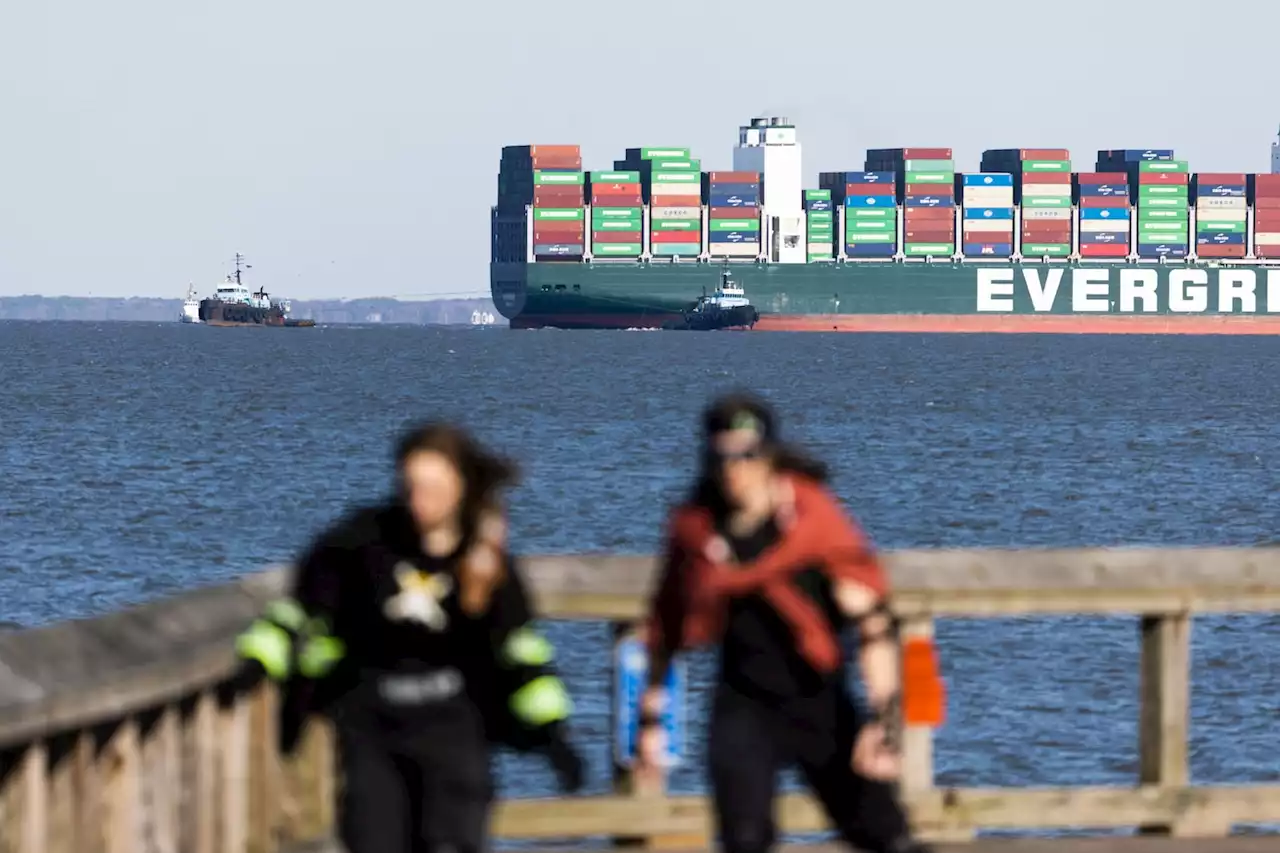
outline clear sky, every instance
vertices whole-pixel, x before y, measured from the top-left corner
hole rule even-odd
[[[203,295],[225,273],[236,250],[256,266],[250,283],[294,299],[487,293],[488,213],[502,145],[580,143],[587,168],[608,168],[627,146],[690,146],[708,169],[730,167],[738,126],[756,114],[785,115],[798,125],[810,185],[820,171],[860,169],[868,147],[951,146],[962,171],[975,171],[985,148],[1067,147],[1078,171],[1091,170],[1097,148],[1170,147],[1196,171],[1266,171],[1280,118],[1275,46],[1280,35],[1280,7],[1267,2],[1146,0],[997,2],[761,0],[609,3],[592,0],[486,2],[271,0],[184,3],[171,0],[13,0],[0,15],[0,294],[181,296],[192,280]]]

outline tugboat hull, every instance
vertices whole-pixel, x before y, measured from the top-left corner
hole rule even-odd
[[[735,306],[730,308],[686,312],[681,319],[669,321],[663,325],[663,329],[669,330],[711,331],[716,330],[749,330],[759,321],[759,312],[752,306]]]

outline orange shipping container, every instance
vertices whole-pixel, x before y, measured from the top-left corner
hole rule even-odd
[[[654,231],[650,233],[651,243],[700,243],[701,235],[699,230],[690,229],[691,230]]]
[[[642,232],[602,231],[595,231],[591,234],[593,243],[611,243],[638,244],[642,243]]]

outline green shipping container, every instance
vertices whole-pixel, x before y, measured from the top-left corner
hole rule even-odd
[[[620,231],[639,231],[641,228],[641,221],[638,217],[636,220],[609,219],[598,221],[593,221],[592,226],[592,231],[607,231],[611,230]]]
[[[701,171],[701,161],[697,159],[672,159],[666,160],[649,161],[653,164],[649,167],[654,174],[660,171]]]
[[[1054,257],[1061,257],[1070,255],[1070,246],[1059,244],[1033,244],[1024,244],[1022,247],[1022,254],[1029,257],[1038,258],[1045,256]]]
[[[896,226],[895,222],[880,220],[882,221],[868,220],[855,220],[849,224],[846,230],[849,234],[855,231],[860,232],[869,230],[874,231],[882,231],[895,230]]]
[[[1072,205],[1070,196],[1029,196],[1024,194],[1022,200],[1022,206],[1026,208],[1070,208]]]
[[[897,233],[889,232],[859,231],[860,232],[846,234],[846,243],[897,243]]]
[[[834,211],[810,211],[807,216],[808,222],[812,223],[817,222],[834,222]]]
[[[655,171],[652,175],[652,183],[692,183],[701,184],[701,172],[663,172]]]
[[[1027,173],[1046,172],[1071,172],[1071,161],[1067,160],[1025,160],[1021,162],[1022,172],[1024,176],[1024,184],[1026,180],[1025,176]]]
[[[955,165],[953,160],[925,159],[917,159],[915,160],[904,160],[903,171],[908,173],[917,172],[955,172]]]
[[[651,245],[651,253],[656,256],[698,256],[701,252],[701,248],[700,244],[694,243],[685,244],[675,243],[664,243]]]
[[[601,256],[639,256],[642,252],[642,246],[639,244],[628,244],[594,243],[591,250],[594,255]]]
[[[651,231],[701,231],[701,219],[695,219],[673,220],[671,219],[651,219]]]
[[[931,171],[905,171],[905,183],[944,184],[954,184],[954,171]]]
[[[1145,198],[1158,197],[1175,197],[1187,200],[1189,193],[1189,188],[1185,185],[1140,185],[1138,195],[1139,203]]]
[[[1200,233],[1215,232],[1238,233],[1243,233],[1247,231],[1246,222],[1238,221],[1216,221],[1197,218],[1197,231]]]
[[[913,244],[909,243],[904,245],[904,253],[908,256],[953,255],[955,250],[954,244]]]
[[[759,219],[712,219],[709,223],[709,231],[752,231],[759,230],[760,224]]]
[[[807,230],[809,234],[822,233],[832,233],[834,229],[833,227],[833,223],[827,222],[814,222],[808,224]]]
[[[687,160],[691,158],[691,148],[651,147],[644,147],[640,149],[641,160],[666,160],[670,159],[679,160]]]
[[[896,210],[885,208],[881,209],[865,208],[846,208],[846,222],[856,219],[896,219]]]
[[[637,171],[593,171],[589,173],[592,183],[640,183],[640,173]]]
[[[585,181],[585,172],[568,172],[534,171],[533,176],[533,182],[535,186],[546,185],[583,185]]]
[[[533,208],[533,217],[535,221],[545,221],[549,220],[558,221],[580,221],[584,219],[585,215],[585,208],[559,209]]]
[[[1187,209],[1187,202],[1186,198],[1156,196],[1147,198],[1140,199],[1138,209],[1138,215],[1141,216],[1143,211],[1155,208],[1168,208],[1178,210]]]
[[[1169,160],[1139,161],[1139,172],[1166,172],[1185,173],[1189,172],[1189,161]]]
[[[828,189],[811,189],[809,190],[804,190],[803,197],[808,200],[831,200],[831,191]]]
[[[593,218],[626,218],[637,217],[641,215],[641,208],[623,208],[601,207],[592,207]]]

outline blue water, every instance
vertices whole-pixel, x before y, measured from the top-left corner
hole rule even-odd
[[[239,575],[291,557],[317,529],[352,501],[371,498],[389,486],[389,440],[407,421],[422,417],[460,418],[521,462],[526,476],[513,501],[514,536],[525,552],[653,551],[665,506],[691,476],[698,411],[712,392],[746,385],[779,404],[789,435],[835,463],[837,489],[882,548],[1133,544],[1244,545],[1274,542],[1280,481],[1274,424],[1280,423],[1280,354],[1270,338],[585,333],[429,330],[416,328],[210,329],[169,325],[0,322],[0,621],[18,627],[96,613]],[[946,785],[1130,784],[1136,776],[1137,626],[1133,619],[1028,619],[945,621],[939,629],[950,716],[938,737],[937,780]],[[1275,696],[1280,695],[1279,622],[1271,617],[1232,616],[1196,622],[1192,775],[1195,782],[1275,780]],[[608,788],[610,663],[604,625],[555,625],[598,792]],[[533,761],[509,760],[506,791],[522,795],[552,793],[551,776]],[[701,791],[700,741],[673,781],[678,791]],[[693,661],[701,688],[710,662],[704,654]],[[705,697],[699,688],[690,701],[697,720]]]

